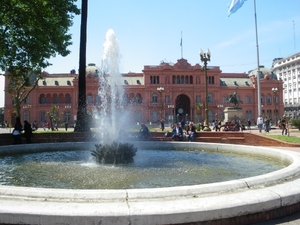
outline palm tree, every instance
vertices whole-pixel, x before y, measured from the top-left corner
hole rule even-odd
[[[195,105],[197,113],[196,112],[196,117],[198,120],[198,122],[200,122],[201,114],[201,109],[203,106],[203,104],[201,103],[196,103],[196,105]]]

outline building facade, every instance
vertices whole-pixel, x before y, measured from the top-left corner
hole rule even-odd
[[[223,120],[224,116],[223,112],[224,108],[232,105],[227,102],[229,95],[237,90],[237,98],[243,102],[240,106],[243,111],[243,118],[238,119],[255,121],[258,115],[257,104],[257,70],[253,70],[249,74],[243,73],[223,73],[219,66],[208,66],[206,71],[199,64],[191,65],[186,59],[180,58],[175,64],[163,62],[155,66],[146,65],[141,73],[128,73],[119,75],[124,87],[123,105],[122,110],[131,111],[129,120],[133,123],[157,123],[162,119],[169,123],[173,123],[181,120],[199,122],[204,120],[206,96],[205,87],[205,71],[207,75],[208,121]],[[57,113],[60,117],[61,124],[67,120],[70,124],[75,124],[78,107],[78,76],[73,69],[69,74],[50,74],[44,73],[44,79],[40,80],[38,85],[30,94],[21,108],[22,120],[36,121],[40,124],[49,120],[46,113],[51,109],[52,105],[56,105]],[[262,67],[260,73],[261,100],[263,117],[270,116],[275,123],[283,115],[284,111],[282,95],[283,83],[281,79],[277,79],[276,74],[270,70]],[[100,70],[95,64],[89,64],[86,69],[86,89],[87,111],[92,116],[99,107],[101,100],[98,95]],[[14,124],[14,110],[10,94],[6,92],[5,97],[5,118],[9,123]],[[5,79],[5,88],[9,84],[9,80]],[[272,92],[272,88],[277,88],[277,93]]]
[[[279,77],[283,82],[283,98],[285,113],[288,117],[293,118],[300,118],[300,52],[295,54],[294,54],[285,58],[278,58],[274,60],[272,69]]]

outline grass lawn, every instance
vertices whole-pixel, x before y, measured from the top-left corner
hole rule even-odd
[[[275,135],[266,135],[266,136],[276,139],[280,140],[285,142],[292,143],[300,144],[300,137],[292,136]]]

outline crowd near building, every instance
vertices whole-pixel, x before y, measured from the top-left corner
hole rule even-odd
[[[238,107],[242,108],[243,114],[241,121],[253,120],[253,126],[258,116],[258,101],[257,78],[259,74],[260,83],[261,115],[264,117],[268,116],[275,125],[283,114],[294,118],[299,117],[300,101],[300,52],[286,58],[275,59],[272,68],[260,67],[258,73],[257,68],[245,73],[223,73],[219,66],[208,66],[206,72],[201,64],[191,65],[187,59],[182,58],[173,63],[163,61],[156,65],[145,65],[143,70],[139,73],[124,73],[120,75],[124,88],[123,104],[121,110],[131,111],[129,120],[133,123],[157,123],[162,119],[169,123],[173,123],[183,120],[187,121],[200,122],[205,119],[205,113],[206,93],[208,102],[208,121],[224,120],[224,109],[233,105],[227,102],[230,94],[237,91],[237,98],[243,102]],[[44,73],[36,88],[32,91],[21,107],[21,120],[36,121],[41,124],[48,120],[47,113],[54,104],[60,119],[59,124],[67,122],[71,125],[76,123],[78,107],[78,75],[74,69],[67,73],[54,74]],[[99,107],[101,100],[98,94],[100,73],[101,69],[91,62],[86,68],[86,90],[87,112],[92,118]],[[4,118],[8,123],[13,124],[15,120],[13,102],[10,94],[5,91],[5,105]],[[5,90],[9,84],[8,76],[5,76]],[[205,71],[207,75],[207,94],[205,90]]]

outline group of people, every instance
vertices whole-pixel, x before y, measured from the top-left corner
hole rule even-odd
[[[256,123],[260,133],[261,133],[264,127],[265,132],[269,133],[269,132],[271,128],[271,121],[270,117],[267,116],[265,119],[260,115],[257,119],[257,121]],[[282,131],[282,135],[288,135],[288,120],[286,116],[287,115],[283,115],[283,117],[278,121],[278,125],[279,127]]]
[[[14,144],[22,144],[22,133],[24,130],[24,136],[26,140],[26,143],[31,143],[32,133],[32,125],[26,120],[24,121],[24,125],[23,127],[20,118],[21,117],[16,117],[16,120],[13,132],[12,134],[14,139]]]
[[[172,133],[172,140],[183,140],[183,139],[185,135],[186,140],[189,141],[194,141],[194,140],[196,136],[196,127],[193,122],[189,122],[189,123],[188,127],[185,128],[186,132],[184,135],[183,129],[184,129],[181,124],[177,123],[173,126]]]
[[[196,127],[193,122],[189,122],[188,126],[184,128],[183,128],[180,122],[175,124],[174,125],[172,129],[172,134],[171,139],[174,140],[183,140],[184,136],[185,137],[187,141],[194,141],[194,140],[196,136]],[[139,131],[139,136],[138,136],[140,140],[144,140],[148,139],[149,135],[149,131],[148,127],[144,124],[141,124],[141,127]],[[163,120],[161,120],[161,130],[164,131],[164,127]],[[185,128],[186,133],[182,132]]]

